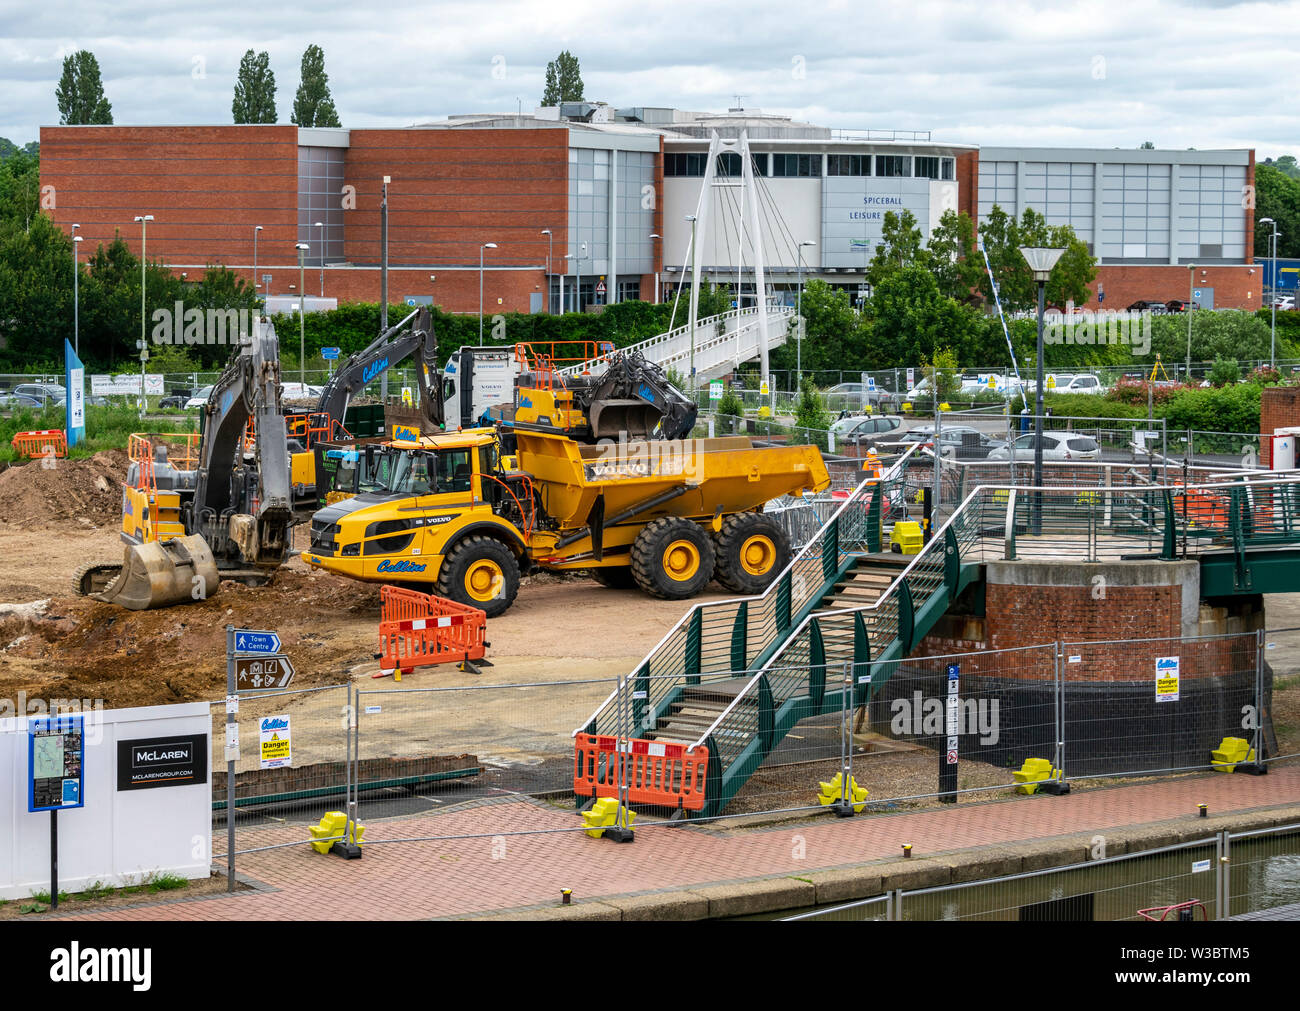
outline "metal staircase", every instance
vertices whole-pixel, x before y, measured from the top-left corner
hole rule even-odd
[[[750,307],[699,319],[694,326],[694,354],[697,382],[706,382],[732,372],[741,364],[758,356],[760,352],[760,332],[758,308]],[[629,352],[637,352],[666,370],[672,368],[684,376],[690,371],[692,328],[687,324],[623,349]],[[794,317],[794,308],[770,305],[767,310],[768,351],[780,346],[787,340],[790,322]],[[601,359],[574,364],[558,371],[567,375],[602,371],[604,364]]]
[[[1203,585],[1221,594],[1300,591],[1300,473],[1234,472],[1202,485],[1074,485],[1033,489],[1006,485],[975,487],[915,557],[881,553],[881,524],[904,498],[910,453],[876,482],[864,481],[762,596],[696,605],[576,733],[611,734],[708,749],[703,816],[719,814],[764,760],[800,720],[866,704],[966,588],[981,577],[983,562],[1002,559],[1047,558],[1084,561],[1102,558],[1199,559]]]

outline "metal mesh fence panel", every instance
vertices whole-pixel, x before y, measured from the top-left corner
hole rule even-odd
[[[283,822],[304,823],[316,822],[325,811],[341,807],[345,801],[347,774],[347,685],[240,696],[239,704],[240,756],[235,766],[235,802],[236,850],[265,841],[241,838],[241,832]],[[224,756],[226,709],[225,701],[211,704],[213,726],[211,736],[213,823],[224,834],[227,816],[227,764]],[[225,848],[224,836],[215,845],[220,850]],[[268,743],[264,761],[263,738]]]
[[[1229,834],[1229,901],[1231,916],[1253,914],[1285,907],[1300,909],[1300,823],[1287,826]]]
[[[1264,706],[1260,714],[1265,760],[1271,760],[1300,756],[1300,627],[1265,631],[1262,670],[1264,685]]]
[[[573,810],[575,730],[618,684],[610,679],[565,682],[428,688],[361,689],[357,692],[356,777],[360,821],[429,814],[506,797],[531,797]],[[366,839],[382,839],[386,829],[371,828]]]
[[[1064,768],[1070,779],[1156,771],[1209,768],[1212,753],[1225,737],[1251,737],[1254,731],[1243,728],[1244,707],[1256,706],[1258,637],[1253,633],[1202,638],[1123,640],[1063,643]]]
[[[891,898],[887,896],[878,896],[823,910],[818,910],[782,917],[782,922],[816,921],[821,922],[851,922],[884,921],[890,919],[890,906]]]

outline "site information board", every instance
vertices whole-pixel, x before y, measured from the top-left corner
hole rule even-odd
[[[83,807],[84,749],[84,717],[78,715],[37,718],[31,719],[28,726],[29,748],[29,812],[53,811]]]

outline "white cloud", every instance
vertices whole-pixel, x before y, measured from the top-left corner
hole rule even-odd
[[[304,5],[157,3],[77,4],[55,1],[6,16],[6,38],[0,41],[0,134],[22,144],[59,119],[54,97],[63,55],[82,47],[97,54],[117,124],[228,123],[236,67],[246,48],[268,49],[276,76],[281,122],[288,122],[302,50],[312,41],[323,47],[335,103],[346,126],[400,126],[460,112],[531,109],[540,97],[546,62],[566,47],[579,56],[589,96],[620,105],[657,105],[723,110],[744,94],[744,105],[840,128],[930,129],[936,139],[991,145],[1033,143],[1132,148],[1148,138],[1163,147],[1257,147],[1261,158],[1293,150],[1300,120],[1292,102],[1300,77],[1288,43],[1300,26],[1300,1],[1236,3],[1219,0],[1089,0],[1044,5],[1002,0],[919,0],[910,4],[832,2],[812,5],[756,0],[742,8],[729,3],[669,0],[654,5],[617,0],[565,4],[530,2],[426,4],[405,0],[377,9],[329,0]]]

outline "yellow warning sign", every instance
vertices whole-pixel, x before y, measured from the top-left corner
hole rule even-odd
[[[265,769],[291,766],[291,738],[290,717],[286,716],[264,717],[260,722],[260,768]]]
[[[1180,657],[1157,657],[1156,666],[1156,702],[1162,702],[1179,701],[1180,683]]]

